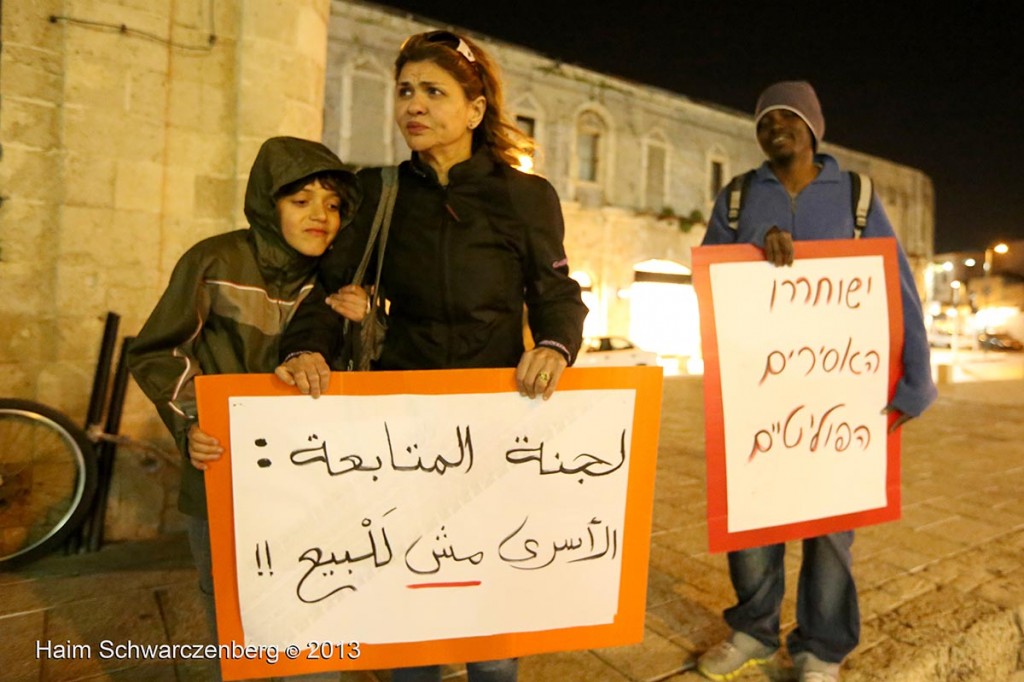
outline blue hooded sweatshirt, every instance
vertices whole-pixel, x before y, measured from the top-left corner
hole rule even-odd
[[[744,193],[743,205],[737,230],[732,230],[728,220],[728,187],[717,197],[703,245],[749,243],[763,248],[765,235],[773,225],[790,233],[794,241],[848,239],[854,237],[854,218],[851,206],[851,181],[849,173],[841,172],[836,160],[829,155],[815,154],[815,161],[821,168],[817,177],[795,197],[791,197],[766,162],[758,168]],[[937,391],[931,376],[930,354],[920,301],[908,261],[902,247],[898,245],[898,255],[904,327],[903,371],[890,406],[916,418],[936,399]],[[861,237],[895,237],[894,231],[877,196],[873,196],[871,210]]]

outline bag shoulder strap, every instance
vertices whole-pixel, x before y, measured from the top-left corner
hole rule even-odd
[[[728,225],[734,231],[738,230],[739,222],[747,190],[757,170],[753,169],[735,177],[730,182],[727,187],[728,195]]]
[[[865,227],[866,227],[872,204],[873,182],[869,176],[850,170],[852,211],[855,229],[854,238],[860,238]]]
[[[385,250],[398,190],[398,179],[397,166],[389,166],[382,169],[383,184],[387,195],[378,243],[378,250],[377,269],[375,281],[375,298],[379,300],[380,296],[380,282]]]
[[[366,246],[352,283],[361,285],[374,249],[377,245],[378,237],[382,235],[378,257],[377,285],[379,280],[384,248],[397,194],[398,184],[398,166],[381,167],[382,185],[380,197]]]
[[[380,280],[386,242],[398,190],[398,166],[393,166],[381,167],[382,183],[381,194],[366,246],[352,283],[361,286],[373,251],[379,240],[379,245],[374,293],[370,301],[370,315],[375,314],[381,300],[380,285]],[[347,336],[352,325],[350,320],[346,319],[343,326],[344,332]]]

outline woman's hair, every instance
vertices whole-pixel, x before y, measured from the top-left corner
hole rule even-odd
[[[496,64],[485,51],[469,39],[447,31],[434,31],[411,36],[403,43],[395,63],[395,80],[407,62],[429,61],[437,65],[453,76],[461,86],[466,97],[471,100],[482,95],[486,101],[486,110],[481,124],[473,130],[473,146],[486,145],[496,159],[513,166],[518,165],[522,154],[532,155],[536,147],[535,141],[508,119],[504,109],[504,98],[499,70]]]

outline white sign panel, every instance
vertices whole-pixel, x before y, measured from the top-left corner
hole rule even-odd
[[[514,393],[419,395],[240,397],[230,399],[231,466],[239,604],[246,643],[268,645],[349,640],[373,644],[521,632],[612,622],[617,610],[635,393],[634,389],[561,391],[547,401],[529,400]]]
[[[764,261],[711,264],[710,278],[715,310],[721,383],[728,496],[728,532],[736,532],[824,518],[886,506],[886,417],[883,413],[889,378],[889,316],[882,256],[797,259],[792,267],[777,268]]]

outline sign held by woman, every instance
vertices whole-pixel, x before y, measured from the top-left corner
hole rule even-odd
[[[547,651],[608,646],[641,640],[661,387],[661,368],[566,370],[559,391],[548,401],[529,400],[516,392],[512,369],[335,374],[329,393],[314,401],[267,375],[224,375],[198,378],[202,426],[230,448],[207,472],[219,633],[223,641],[283,652],[294,646],[301,653],[292,661],[223,660],[226,678],[349,668],[377,668],[440,661],[482,660]],[[349,654],[319,659],[323,642]]]

